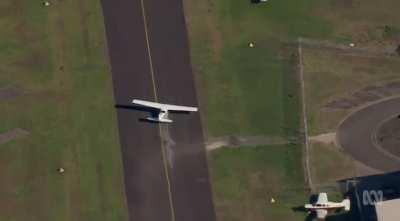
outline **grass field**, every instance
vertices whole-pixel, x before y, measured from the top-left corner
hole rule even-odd
[[[231,0],[201,1],[184,1],[191,44],[193,68],[197,78],[198,89],[202,110],[203,124],[209,137],[217,137],[227,135],[254,135],[291,137],[299,135],[300,116],[298,80],[296,70],[298,62],[296,40],[300,37],[327,41],[333,44],[341,43],[345,45],[355,43],[356,47],[366,47],[371,50],[394,50],[399,36],[400,19],[396,9],[400,2],[393,0],[376,1],[370,0],[308,0],[292,1],[288,0],[274,1],[256,5],[246,1]],[[385,83],[393,81],[398,77],[398,63],[396,59],[385,59],[350,57],[328,51],[305,49],[303,57],[306,76],[306,86],[307,106],[311,135],[330,132],[336,127],[339,119],[346,115],[347,111],[336,110],[326,113],[321,104],[346,95],[357,88],[361,89],[372,82],[385,79]],[[294,220],[294,217],[286,218],[283,212],[275,217],[273,210],[252,205],[261,205],[262,200],[252,196],[257,187],[248,184],[253,179],[239,169],[254,170],[253,165],[258,160],[248,157],[260,153],[252,148],[244,150],[219,150],[215,153],[211,153],[211,169],[214,182],[213,186],[217,203],[217,213],[220,220]],[[317,183],[331,182],[343,175],[332,173],[334,159],[348,164],[347,158],[339,150],[313,145],[312,150],[312,171]],[[266,162],[258,165],[260,170],[279,174],[283,171],[267,162],[275,160],[261,154]],[[285,162],[285,157],[266,148],[275,159]],[[301,153],[288,152],[292,159],[301,159]],[[293,169],[301,175],[302,166]],[[254,49],[248,46],[250,42],[254,43]],[[286,189],[284,183],[278,189]],[[268,180],[260,182],[268,185]],[[297,216],[298,221],[304,219]]]
[[[371,57],[348,55],[340,51],[325,49],[303,49],[303,56],[306,96],[307,113],[309,125],[309,132],[311,136],[328,133],[335,132],[341,121],[349,114],[355,110],[375,101],[382,99],[388,96],[394,96],[400,94],[400,86],[393,86],[393,82],[400,82],[400,67],[398,58],[375,57]],[[317,187],[321,184],[322,188],[316,188],[320,191],[325,191],[324,186],[334,185],[335,181],[358,176],[358,169],[353,160],[336,146],[323,144],[316,142],[311,142],[311,157],[312,178]]]
[[[343,43],[347,46],[350,42],[355,43],[355,50],[351,48],[340,50],[323,47],[303,47],[303,56],[307,113],[309,126],[309,132],[311,136],[335,132],[337,127],[344,118],[353,111],[370,103],[387,97],[399,95],[400,93],[398,82],[400,81],[400,73],[399,57],[385,57],[382,52],[394,52],[398,43],[400,23],[398,19],[398,14],[393,7],[400,6],[400,2],[388,0],[378,2],[368,0],[366,1],[336,1],[324,6],[329,8],[321,8],[319,14],[332,24],[334,28],[332,34],[328,39],[332,45],[336,43]],[[358,176],[359,169],[351,158],[335,146],[311,141],[311,164],[313,180],[317,187],[318,191],[322,191],[331,185],[335,186],[335,181],[346,178]],[[356,52],[358,48],[367,49],[362,52]],[[380,56],[374,53],[382,53]]]
[[[31,133],[26,137],[0,145],[0,221],[10,221],[35,220],[39,221],[52,220],[126,220],[127,216],[124,199],[120,153],[113,105],[111,77],[105,54],[105,45],[102,14],[99,1],[95,0],[82,1],[78,0],[62,1],[53,1],[50,7],[44,7],[40,1],[18,0],[2,0],[0,4],[0,58],[2,62],[0,69],[0,88],[16,88],[18,96],[0,100],[0,134],[18,127]],[[66,169],[62,176],[56,171],[60,166]]]
[[[368,0],[321,0],[321,5],[315,13],[330,23],[334,28],[329,38],[338,40],[344,43],[354,42],[357,45],[380,48],[386,46],[392,46],[396,42],[399,35],[400,21],[400,16],[397,12],[396,8],[400,7],[400,2],[395,0],[384,0],[380,1]]]
[[[311,146],[311,156],[312,174],[313,180],[316,185],[322,184],[334,183],[339,180],[342,180],[356,176],[356,172],[351,158],[340,151],[340,149],[334,146],[325,144],[317,143],[313,143]]]
[[[296,169],[301,167],[301,148],[290,146],[261,146],[259,147],[244,147],[237,149],[220,149],[210,154],[210,165],[213,169],[211,174],[214,184],[214,198],[218,220],[223,221],[234,221],[251,220],[255,221],[270,220],[283,220],[287,221],[296,220],[304,220],[306,213],[298,212],[294,212],[292,209],[301,205],[308,200],[304,193],[303,175],[301,170]],[[275,199],[276,203],[270,204],[271,197]]]
[[[303,58],[305,78],[306,98],[307,112],[310,128],[310,135],[316,135],[321,133],[334,132],[342,119],[353,110],[362,106],[370,102],[369,97],[374,95],[378,101],[381,97],[397,95],[400,91],[396,88],[389,88],[384,84],[400,81],[400,63],[398,58],[371,57],[350,56],[333,50],[311,49],[305,49],[303,53]],[[335,105],[329,105],[332,101],[345,102],[351,101],[352,105],[347,108],[336,108]],[[381,89],[375,89],[371,87],[381,87]],[[329,81],[329,87],[325,86]]]
[[[190,1],[186,2],[186,12],[191,44],[193,66],[198,80],[200,95],[205,122],[210,136],[218,136],[239,134],[244,135],[282,135],[284,127],[296,127],[296,112],[298,104],[296,96],[289,98],[289,88],[297,92],[297,84],[294,80],[296,62],[291,54],[296,52],[296,48],[284,43],[296,40],[297,36],[321,37],[329,33],[329,26],[319,19],[315,19],[309,12],[310,1],[272,1],[268,4],[256,6],[244,1],[219,0],[214,2],[206,2]],[[249,42],[254,42],[255,48],[248,47]]]
[[[293,71],[293,63],[290,55],[295,52],[295,48],[285,47],[288,42],[293,43],[299,37],[329,40],[333,42],[354,43],[372,48],[382,47],[394,50],[396,39],[400,33],[400,21],[399,16],[395,9],[400,3],[394,0],[387,0],[380,2],[369,0],[364,1],[352,0],[305,0],[293,2],[288,0],[276,1],[271,1],[265,4],[253,5],[249,1],[220,0],[216,1],[185,1],[187,22],[191,41],[192,59],[195,72],[197,76],[204,118],[210,136],[217,136],[237,134],[248,135],[266,134],[281,135],[285,119],[291,114],[284,114],[286,110],[294,107],[286,105],[288,101],[286,88],[292,88],[291,81],[284,79]],[[250,42],[256,43],[254,48],[247,47]]]
[[[290,137],[299,135],[300,118],[299,87],[297,72],[297,45],[293,44],[299,36],[321,38],[331,33],[330,25],[322,19],[316,18],[310,10],[319,1],[271,1],[267,4],[253,5],[248,1],[220,0],[216,1],[185,1],[186,17],[190,34],[193,67],[196,74],[204,124],[208,136],[215,137],[230,135],[253,135]],[[210,165],[218,221],[233,220],[304,220],[306,214],[293,212],[292,207],[298,207],[309,199],[305,192],[302,164],[302,153],[301,146],[245,147],[237,150],[223,149],[210,153]],[[279,202],[275,204],[268,203],[272,196]],[[250,42],[254,43],[254,48],[249,47]]]

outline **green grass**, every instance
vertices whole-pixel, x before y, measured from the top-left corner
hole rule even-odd
[[[321,38],[332,32],[329,23],[313,15],[312,11],[317,1],[271,1],[266,4],[252,5],[248,1],[220,0],[209,4],[204,1],[185,1],[185,6],[191,44],[193,68],[196,75],[204,122],[209,136],[240,135],[297,136],[300,124],[299,97],[299,87],[296,69],[298,60],[296,44],[292,44],[299,36]],[[236,150],[224,149],[211,153],[210,165],[218,220],[304,220],[306,214],[293,212],[292,207],[300,206],[307,201],[304,189],[304,182],[301,159],[301,147],[278,146],[272,147],[241,148]],[[277,204],[269,204],[271,196],[278,200]],[[248,47],[249,42],[254,42],[255,48]]]
[[[276,64],[265,62],[262,59],[272,60],[273,58],[267,48],[257,44],[258,48],[254,50],[246,48],[246,43],[242,41],[242,44],[222,51],[223,61],[217,75],[207,72],[207,76],[202,76],[209,81],[207,93],[208,104],[206,111],[208,125],[211,134],[217,136],[231,134],[278,134],[279,130],[277,131],[283,119],[282,110],[282,87],[281,89],[282,79],[279,73],[283,71],[286,67],[278,62]],[[271,70],[268,72],[260,73],[260,70]],[[247,61],[251,58],[255,58],[255,60]]]
[[[297,169],[302,167],[301,158],[301,148],[294,146],[261,146],[259,147],[243,147],[239,149],[220,149],[215,151],[210,154],[209,160],[213,182],[214,199],[217,213],[218,220],[223,221],[228,220],[232,221],[241,220],[304,220],[306,214],[293,212],[291,208],[300,206],[308,200],[304,193],[304,181],[302,171]],[[275,204],[270,203],[271,198],[276,200]]]
[[[398,34],[398,30],[400,26],[400,16],[397,12],[396,8],[400,7],[400,2],[395,0],[384,0],[379,2],[379,3],[373,0],[357,1],[325,0],[325,5],[318,10],[318,15],[324,18],[334,25],[334,30],[331,38],[342,39],[347,39],[346,42],[354,42],[358,45],[381,46],[380,44],[386,41],[390,41],[399,36]],[[389,26],[391,30],[385,30],[384,26]]]
[[[287,54],[281,54],[281,50],[287,42],[294,42],[298,37],[302,37],[346,43],[353,42],[357,45],[367,45],[371,47],[379,47],[383,45],[391,45],[398,34],[400,17],[396,11],[396,5],[400,5],[399,1],[389,0],[381,3],[371,0],[359,2],[354,1],[320,0],[303,0],[294,2],[289,0],[271,1],[265,4],[250,4],[250,1],[227,0],[219,0],[211,3],[207,2],[185,1],[186,15],[188,20],[191,43],[193,65],[198,80],[200,97],[203,109],[204,121],[210,136],[217,136],[237,134],[246,135],[280,135],[284,132],[281,129],[288,112],[285,106],[286,91],[282,92],[282,88],[289,88],[286,75],[290,75],[293,71],[293,65],[290,61],[290,54],[296,52],[295,47],[291,48]],[[251,49],[247,46],[249,42],[255,42],[255,48]]]
[[[286,88],[294,88],[295,93],[298,86],[291,81],[288,81],[295,72],[295,66],[296,62],[290,54],[296,53],[295,45],[289,47],[284,43],[293,41],[299,36],[322,37],[330,33],[330,25],[321,19],[317,19],[309,12],[312,7],[311,1],[272,1],[268,4],[255,6],[246,1],[221,0],[210,6],[206,3],[188,2],[186,6],[191,40],[192,58],[196,75],[199,83],[199,89],[205,122],[210,136],[217,136],[237,134],[244,135],[282,135],[283,129],[287,123],[286,119],[293,115],[297,116],[297,105],[289,105]],[[248,48],[249,41],[256,43],[254,48]]]
[[[125,205],[122,179],[121,160],[112,95],[112,83],[106,58],[103,22],[99,1],[95,0],[83,1],[56,1],[49,7],[43,7],[40,1],[21,0],[17,1],[4,0],[0,5],[0,27],[0,58],[2,62],[0,69],[0,87],[15,86],[25,93],[12,100],[0,101],[0,133],[16,128],[21,128],[30,132],[29,136],[0,146],[0,174],[3,181],[0,185],[0,221],[39,220],[127,220],[127,215]],[[64,175],[57,174],[58,167],[63,167],[67,170]]]
[[[342,119],[353,110],[352,109],[342,110],[337,109],[327,110],[323,107],[330,101],[341,98],[350,98],[352,93],[359,91],[367,86],[378,86],[385,83],[400,80],[399,73],[400,67],[398,58],[372,58],[352,56],[347,56],[336,51],[313,49],[305,49],[303,52],[303,59],[304,67],[306,100],[307,112],[310,127],[310,135],[331,132],[335,130]],[[329,87],[326,86],[329,81]]]
[[[356,176],[356,169],[353,160],[342,151],[338,148],[332,145],[316,143],[312,143],[311,146],[310,162],[312,170],[312,176],[313,180],[316,185],[321,184],[334,183],[339,180],[342,180]]]
[[[184,1],[190,39],[193,68],[197,79],[198,89],[202,111],[202,119],[208,135],[212,137],[227,135],[263,135],[291,137],[298,136],[300,117],[298,80],[296,76],[297,52],[296,38],[302,37],[348,44],[353,41],[357,46],[364,45],[375,47],[393,44],[393,39],[397,37],[400,25],[397,10],[400,2],[395,0],[387,0],[379,2],[373,0],[357,1],[335,0],[301,0],[297,1],[285,0],[275,1],[271,0],[264,4],[252,4],[248,1],[231,0],[203,1]],[[253,171],[263,171],[259,173],[286,174],[282,169],[286,163],[287,156],[295,160],[301,159],[301,153],[294,151],[287,151],[285,156],[267,148],[271,156],[266,156],[252,149],[240,150],[220,150],[211,155],[211,169],[213,173],[214,191],[217,204],[217,213],[220,220],[293,220],[282,214],[290,214],[289,208],[270,210],[265,205],[265,197],[253,197],[257,189],[251,182]],[[316,104],[307,103],[307,109],[313,113],[309,117],[312,135],[333,130],[345,113],[314,114],[315,110],[319,111],[321,101],[331,97],[343,88],[365,85],[365,80],[381,79],[381,73],[388,80],[393,80],[396,67],[395,62],[344,57],[336,54],[325,55],[313,54],[311,60],[307,51],[305,57],[305,72],[313,74],[312,85],[307,87],[307,102],[310,96]],[[332,180],[322,177],[332,169],[331,161],[318,151],[316,159],[321,165],[317,172],[322,180]],[[271,181],[257,178],[260,186],[268,186]],[[339,161],[340,154],[328,152],[328,155]],[[366,77],[353,73],[357,68],[361,72],[365,72]],[[302,166],[292,169],[301,175]],[[256,43],[254,48],[247,47],[250,42]],[[282,211],[281,215],[274,217],[275,211]],[[266,160],[262,163],[258,163],[263,156]],[[338,76],[345,72],[346,77]],[[389,26],[391,30],[385,29],[385,25]],[[347,93],[348,89],[340,92]],[[362,71],[366,63],[367,67]]]

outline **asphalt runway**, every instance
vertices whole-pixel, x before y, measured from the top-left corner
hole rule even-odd
[[[193,76],[191,69],[188,42],[182,5],[181,1],[175,0],[167,1],[145,0],[102,0],[113,80],[116,104],[121,106],[117,110],[125,179],[125,187],[130,220],[141,221],[214,221],[215,217],[200,118],[198,113],[184,114],[171,114],[174,124],[156,124],[139,121],[149,113],[128,108],[133,97],[147,100],[182,105],[197,106],[197,101]]]
[[[375,138],[377,130],[384,121],[400,114],[400,98],[393,98],[376,103],[366,107],[354,113],[347,118],[343,122],[339,127],[337,133],[337,140],[344,150],[349,153],[357,160],[365,164],[366,165],[384,172],[398,171],[400,168],[400,159],[397,157],[390,154],[377,144]]]

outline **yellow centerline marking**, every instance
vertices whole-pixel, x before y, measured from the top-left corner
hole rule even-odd
[[[147,23],[146,14],[144,4],[144,0],[141,0],[142,15],[144,23],[145,34],[146,40],[147,49],[149,60],[150,70],[155,101],[156,102],[158,102],[158,99],[156,85],[154,73],[154,69],[152,59],[150,48],[149,33],[148,35]],[[168,167],[168,163],[166,161],[166,155],[165,148],[163,144],[162,139],[161,142],[161,148],[163,165],[167,182],[169,199],[170,205],[171,217],[172,221],[175,221],[175,212],[173,204],[172,196],[172,192],[170,179]],[[158,125],[160,135],[160,139],[162,133],[162,129],[160,125]]]

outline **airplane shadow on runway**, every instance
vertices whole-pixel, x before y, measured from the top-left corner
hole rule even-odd
[[[154,108],[141,106],[137,105],[126,105],[116,104],[115,107],[117,109],[125,109],[134,111],[145,112],[149,114],[149,116],[154,117],[158,117],[159,110]],[[145,118],[138,118],[138,121],[141,122],[145,122],[149,123],[158,124],[158,122],[151,121]]]
[[[160,110],[155,108],[142,106],[132,104],[130,105],[125,105],[117,104],[116,103],[115,108],[120,109],[126,109],[135,111],[146,112],[153,118],[158,118],[158,113],[159,115]],[[157,122],[149,120],[145,118],[139,118],[138,121],[143,122],[151,123],[156,124],[160,124],[160,122]],[[186,111],[169,111],[169,113],[190,114],[190,112]]]

